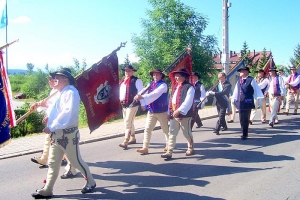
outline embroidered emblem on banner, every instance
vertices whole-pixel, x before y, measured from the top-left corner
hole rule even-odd
[[[97,93],[98,94],[94,95],[94,99],[97,104],[99,104],[101,102],[103,104],[107,103],[109,99],[109,95],[112,88],[109,84],[108,86],[108,81],[105,81],[105,83],[100,85],[97,89]]]

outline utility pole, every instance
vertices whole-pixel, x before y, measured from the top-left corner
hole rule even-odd
[[[229,52],[228,27],[228,8],[231,7],[231,3],[228,3],[228,0],[223,0],[223,21],[222,44],[222,51],[221,60],[222,64],[223,72],[227,73],[229,70]]]

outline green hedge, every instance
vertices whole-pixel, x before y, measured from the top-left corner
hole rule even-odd
[[[29,134],[38,133],[42,132],[42,131],[45,126],[46,125],[42,124],[42,119],[43,119],[45,115],[43,112],[39,113],[40,112],[33,112],[35,113],[31,113],[26,119],[21,122],[15,127],[14,126],[11,130],[11,136],[12,138],[16,138],[25,136]],[[18,109],[20,110],[15,110],[15,112],[17,116],[17,118],[25,114],[28,110],[24,109]]]

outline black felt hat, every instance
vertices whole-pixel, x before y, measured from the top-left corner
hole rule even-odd
[[[129,69],[133,71],[138,71],[131,66],[133,65],[127,65],[121,70],[126,71],[124,70]]]
[[[190,76],[190,74],[186,68],[182,67],[176,70],[171,72],[170,74],[180,73],[181,74],[184,76]]]
[[[153,74],[154,73],[161,73],[162,75],[162,80],[165,76],[165,74],[159,69],[155,69],[149,72],[149,73],[152,78]]]
[[[250,71],[249,67],[244,66],[242,67],[241,67],[236,71],[240,72],[242,70],[247,70],[249,72]]]
[[[67,78],[68,78],[70,85],[74,85],[75,83],[75,78],[72,76],[71,71],[69,68],[62,68],[62,69],[56,72],[50,73],[51,78],[52,77],[55,77],[55,75],[61,75],[66,77]]]
[[[269,71],[273,71],[277,72],[277,68],[273,66],[270,68],[269,67]]]
[[[199,80],[200,78],[200,74],[197,72],[192,72],[192,76],[197,76],[198,78]]]

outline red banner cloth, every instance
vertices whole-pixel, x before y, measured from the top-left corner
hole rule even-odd
[[[95,130],[108,120],[120,114],[119,89],[118,61],[117,53],[113,53],[108,56],[104,58],[99,62],[95,64],[88,70],[84,72],[76,78],[76,88],[78,89],[81,100],[85,106],[89,128],[91,132]]]
[[[172,69],[171,73],[173,71],[179,70],[178,69],[183,67],[189,71],[187,72],[189,72],[191,76],[192,74],[192,59],[191,55],[186,52],[185,54],[181,55],[181,57],[177,59],[180,61],[176,64],[176,66]],[[175,84],[175,80],[173,74],[170,73],[169,76],[170,80],[171,78],[172,86]]]
[[[265,71],[265,75],[268,76],[269,70],[271,68],[275,67],[275,64],[273,58],[269,58],[266,64],[265,65],[263,70]]]

